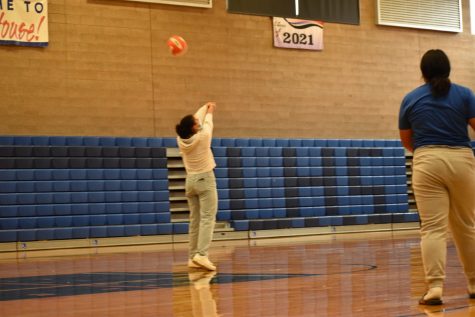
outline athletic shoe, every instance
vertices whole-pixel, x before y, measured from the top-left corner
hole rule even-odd
[[[188,268],[201,268],[201,266],[197,264],[196,264],[190,259],[188,259]]]
[[[440,287],[434,287],[432,288],[431,288],[423,295],[419,301],[420,306],[421,305],[442,305],[443,303],[442,298],[441,300],[442,294],[442,288]]]
[[[192,262],[193,260],[194,264],[201,266],[201,267],[211,271],[215,271],[216,270],[216,266],[209,260],[207,256],[202,256],[198,254],[197,254],[193,257]]]

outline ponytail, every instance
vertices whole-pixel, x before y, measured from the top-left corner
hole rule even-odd
[[[434,77],[428,82],[431,86],[431,91],[434,97],[442,97],[447,95],[449,91],[451,84],[451,82],[449,78],[445,77]]]

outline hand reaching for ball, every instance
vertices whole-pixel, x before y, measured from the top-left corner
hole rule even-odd
[[[207,108],[207,112],[209,113],[213,113],[216,107],[216,103],[214,102],[208,102],[207,104],[206,102]]]

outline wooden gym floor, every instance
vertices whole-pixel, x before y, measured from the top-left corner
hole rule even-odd
[[[452,243],[448,249],[447,279],[444,296],[445,305],[430,307],[420,306],[416,303],[425,290],[420,256],[418,231],[325,235],[294,238],[279,238],[213,242],[210,258],[219,266],[217,274],[188,269],[186,265],[187,252],[185,243],[132,247],[99,248],[53,251],[31,251],[17,254],[16,258],[9,254],[0,254],[0,317],[28,316],[33,317],[142,316],[190,316],[194,317],[235,316],[475,316],[475,300],[468,299],[464,275]]]

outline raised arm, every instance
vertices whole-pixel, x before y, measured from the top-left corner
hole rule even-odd
[[[201,125],[202,124],[203,124],[204,119],[207,112],[208,108],[207,104],[205,104],[197,110],[197,111],[194,115],[194,117],[198,119]]]
[[[199,121],[201,125],[204,123],[205,118],[206,114],[211,113],[213,113],[216,107],[216,103],[214,102],[207,102],[206,104],[199,108],[195,114],[194,115]]]

